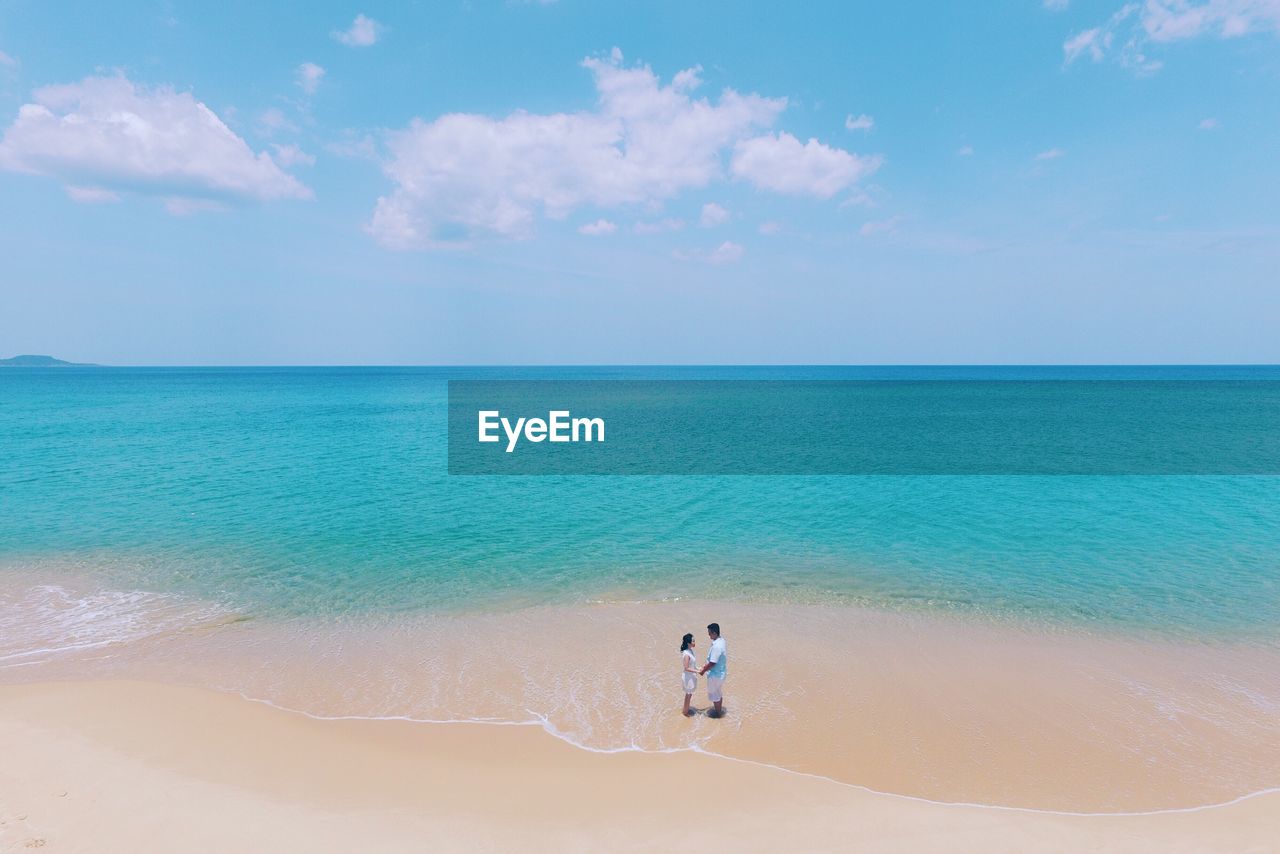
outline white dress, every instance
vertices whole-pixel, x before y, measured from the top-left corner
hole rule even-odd
[[[694,653],[691,649],[682,650],[682,684],[684,693],[689,694],[695,693],[697,685],[697,674],[688,672],[689,669],[696,669],[696,657]]]

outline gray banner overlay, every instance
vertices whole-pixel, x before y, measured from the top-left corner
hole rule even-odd
[[[455,475],[1011,475],[1280,475],[1280,380],[565,380],[450,380],[448,410],[448,470]]]

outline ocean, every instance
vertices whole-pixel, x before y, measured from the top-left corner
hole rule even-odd
[[[1278,379],[1275,368],[314,368],[10,369],[0,374],[0,565],[74,564],[151,589],[189,593],[253,613],[330,615],[371,611],[451,611],[618,599],[714,598],[755,602],[846,602],[877,607],[933,609],[1124,630],[1273,636],[1280,632],[1280,478],[1272,476],[691,476],[472,478],[447,475],[446,382],[449,378],[852,379]]]

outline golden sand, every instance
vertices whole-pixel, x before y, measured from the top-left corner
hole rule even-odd
[[[1083,812],[1131,812],[1217,804],[1280,784],[1280,653],[1270,647],[1181,643],[1033,630],[943,617],[888,613],[858,608],[675,602],[525,608],[511,613],[318,624],[224,620],[0,670],[0,683],[71,679],[139,679],[223,689],[319,716],[539,722],[569,744],[600,751],[697,749],[829,778],[879,791],[943,801]],[[706,621],[722,623],[730,650],[726,720],[680,717],[678,642],[684,630],[696,632],[704,655]],[[694,705],[707,708],[703,684]]]
[[[1280,833],[1280,792],[1210,809],[1139,816],[1073,816],[1031,811],[941,805],[871,792],[782,770],[697,754],[595,754],[574,748],[534,727],[368,721],[322,721],[206,690],[133,682],[11,685],[0,689],[0,840],[5,851],[304,851],[647,850],[1072,851],[1272,851]]]

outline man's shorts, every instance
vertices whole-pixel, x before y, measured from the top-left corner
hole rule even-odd
[[[724,677],[707,677],[706,682],[708,697],[711,702],[721,702],[723,699],[723,691]]]

